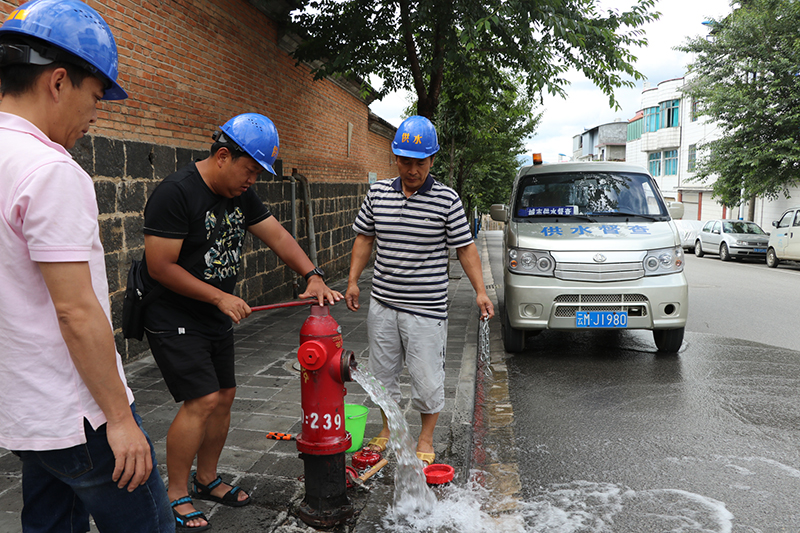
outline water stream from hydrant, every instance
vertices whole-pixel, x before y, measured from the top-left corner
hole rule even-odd
[[[394,453],[396,458],[394,503],[393,512],[401,516],[430,513],[436,503],[436,496],[427,485],[422,463],[415,455],[416,446],[410,435],[408,425],[397,403],[393,400],[380,382],[368,371],[355,367],[351,367],[351,377],[360,384],[374,402],[378,404],[386,415],[390,431],[389,447]]]

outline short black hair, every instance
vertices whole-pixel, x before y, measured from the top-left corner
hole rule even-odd
[[[244,155],[249,155],[235,142],[226,135],[220,130],[216,130],[212,136],[214,142],[210,149],[210,155],[213,157],[222,147],[227,148],[233,161]]]
[[[59,68],[64,68],[73,87],[80,87],[86,78],[93,75],[90,71],[80,65],[85,62],[76,57],[74,61],[68,61],[73,56],[59,49],[59,59],[49,64],[43,65],[16,63],[0,66],[0,96],[19,96],[33,89],[35,82],[43,73]],[[39,40],[34,38],[24,38],[17,36],[8,36],[0,39],[0,45],[20,45],[29,46],[44,56],[49,45]]]
[[[234,143],[228,142],[219,142],[217,141],[212,144],[210,151],[210,155],[213,156],[222,148],[227,148],[231,156],[232,160],[235,160],[242,156],[249,155],[242,150],[239,146]]]
[[[46,65],[38,65],[20,64],[8,65],[0,68],[0,95],[4,96],[19,96],[31,90],[39,76],[48,71],[58,68],[65,68],[69,79],[74,87],[80,87],[83,82],[86,78],[92,76],[89,72],[82,68],[66,62],[56,62]]]

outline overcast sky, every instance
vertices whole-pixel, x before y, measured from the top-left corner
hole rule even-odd
[[[544,95],[544,114],[536,133],[527,143],[528,153],[541,152],[545,161],[554,162],[559,160],[559,154],[571,155],[573,137],[587,129],[619,119],[628,121],[639,109],[643,84],[640,80],[634,89],[617,89],[616,97],[623,109],[616,111],[610,108],[607,97],[581,74],[575,73],[567,77],[573,82],[566,88],[567,99]],[[638,58],[636,68],[646,76],[652,87],[662,81],[683,76],[690,57],[672,48],[685,42],[687,37],[706,35],[707,29],[701,23],[709,18],[717,18],[731,12],[729,0],[659,0],[655,8],[662,13],[659,20],[645,27],[649,46],[632,51]],[[409,95],[404,93],[395,93],[370,106],[372,111],[396,126],[400,124],[403,111],[409,104]],[[621,10],[631,7],[631,0],[598,0],[603,9],[615,8]]]

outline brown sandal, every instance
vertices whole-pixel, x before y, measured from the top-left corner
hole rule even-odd
[[[435,459],[435,453],[416,452],[417,458],[421,460],[426,466],[434,463]]]
[[[369,441],[365,447],[369,447],[373,451],[380,453],[384,452],[386,450],[389,437],[374,437]]]

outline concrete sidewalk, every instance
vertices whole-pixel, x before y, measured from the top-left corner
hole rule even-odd
[[[215,532],[291,532],[313,530],[293,515],[291,509],[304,497],[303,462],[298,457],[295,441],[275,441],[264,438],[268,431],[297,434],[301,431],[300,410],[300,377],[296,354],[299,342],[299,331],[309,312],[304,306],[255,313],[236,328],[237,397],[233,406],[230,432],[220,461],[219,472],[225,480],[239,485],[251,495],[253,502],[244,508],[232,508],[203,501],[195,502],[197,508],[205,512]],[[450,464],[456,468],[455,483],[463,484],[469,476],[476,377],[477,336],[479,325],[474,292],[458,261],[451,255],[449,296],[450,302],[446,364],[446,406],[440,416],[435,435],[437,462]],[[126,374],[145,428],[154,442],[161,474],[165,478],[165,444],[167,431],[179,406],[173,402],[152,356],[126,365]],[[390,464],[369,481],[371,492],[347,491],[356,512],[355,518],[333,531],[368,532],[378,530],[382,518],[393,497],[394,473],[390,455]],[[22,504],[20,463],[9,451],[0,449],[0,533],[21,533],[19,518]],[[331,308],[331,313],[341,326],[345,349],[354,351],[358,364],[366,369],[368,354],[366,323],[369,300],[371,270],[362,275],[361,310],[352,314],[342,301]],[[347,383],[346,402],[370,406],[364,442],[380,430],[380,411],[356,382]],[[406,371],[402,380],[404,398],[401,407],[415,437],[420,429],[420,415],[409,407],[410,387]],[[331,286],[344,293],[346,282],[337,282]],[[484,239],[480,236],[477,241],[479,251],[485,251]],[[482,252],[485,273],[488,257]]]

